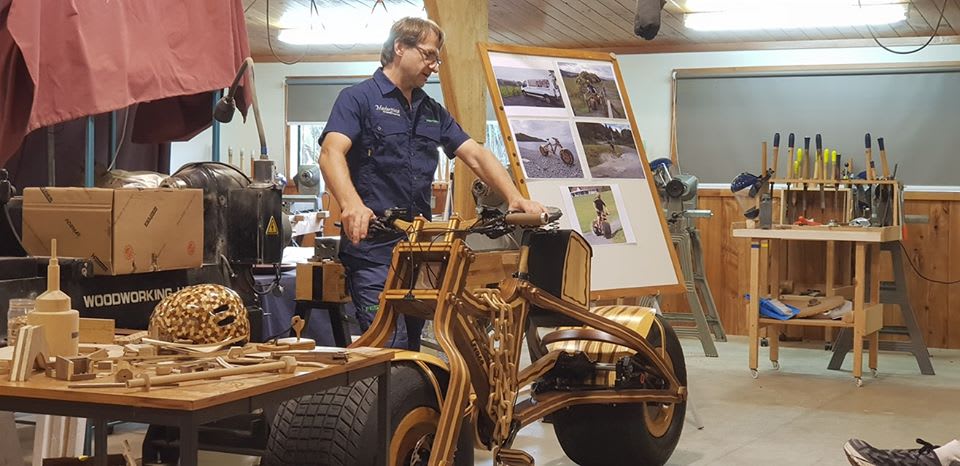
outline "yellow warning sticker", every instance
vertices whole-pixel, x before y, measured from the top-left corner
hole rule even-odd
[[[279,234],[279,231],[275,217],[271,216],[269,223],[266,230],[266,235],[274,236]]]

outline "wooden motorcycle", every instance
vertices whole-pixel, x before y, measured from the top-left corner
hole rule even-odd
[[[392,436],[388,452],[376,452],[377,382],[370,380],[289,401],[280,407],[272,427],[263,464],[376,465],[473,465],[473,447],[493,450],[496,465],[533,465],[533,457],[511,446],[520,428],[549,416],[564,452],[579,465],[664,464],[674,450],[683,428],[686,398],[686,370],[681,348],[673,329],[650,308],[617,305],[589,308],[591,248],[578,233],[549,227],[560,215],[503,214],[488,208],[476,220],[464,221],[455,217],[446,222],[404,221],[395,212],[377,220],[380,229],[402,232],[404,239],[396,246],[376,321],[353,346],[386,347],[399,319],[410,315],[433,321],[436,340],[449,363],[424,353],[398,352],[389,382],[388,402]],[[513,249],[484,251],[470,245],[496,238],[519,237]],[[521,350],[525,338],[532,363],[521,369]]]

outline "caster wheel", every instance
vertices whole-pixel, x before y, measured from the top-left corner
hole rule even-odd
[[[831,351],[833,350],[833,346],[832,342],[825,342],[824,346],[824,350],[827,351]]]
[[[772,361],[772,365],[773,369],[779,371],[780,369],[780,363],[777,361]]]
[[[873,378],[878,378],[878,370],[876,369],[871,369],[871,374]]]
[[[759,377],[759,373],[757,369],[751,369],[751,376],[753,379],[757,379]]]
[[[858,377],[854,380],[856,380],[856,384],[858,388],[859,388],[863,386],[863,382],[861,378]]]
[[[760,342],[760,346],[763,347],[768,347],[769,345],[768,339],[766,338],[761,338]]]

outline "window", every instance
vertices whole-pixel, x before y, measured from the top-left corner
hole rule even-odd
[[[290,167],[289,177],[295,176],[298,172],[301,166],[308,165],[317,164],[320,149],[319,144],[319,138],[325,126],[325,122],[320,122],[316,123],[289,123],[287,127],[288,146],[290,149],[288,152],[288,167]]]

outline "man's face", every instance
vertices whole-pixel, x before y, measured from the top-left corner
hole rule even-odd
[[[435,72],[439,71],[440,61],[439,37],[434,33],[430,33],[426,38],[414,47],[406,48],[400,45],[403,50],[400,59],[400,67],[404,74],[410,81],[413,86],[419,88],[424,86],[428,78]]]

